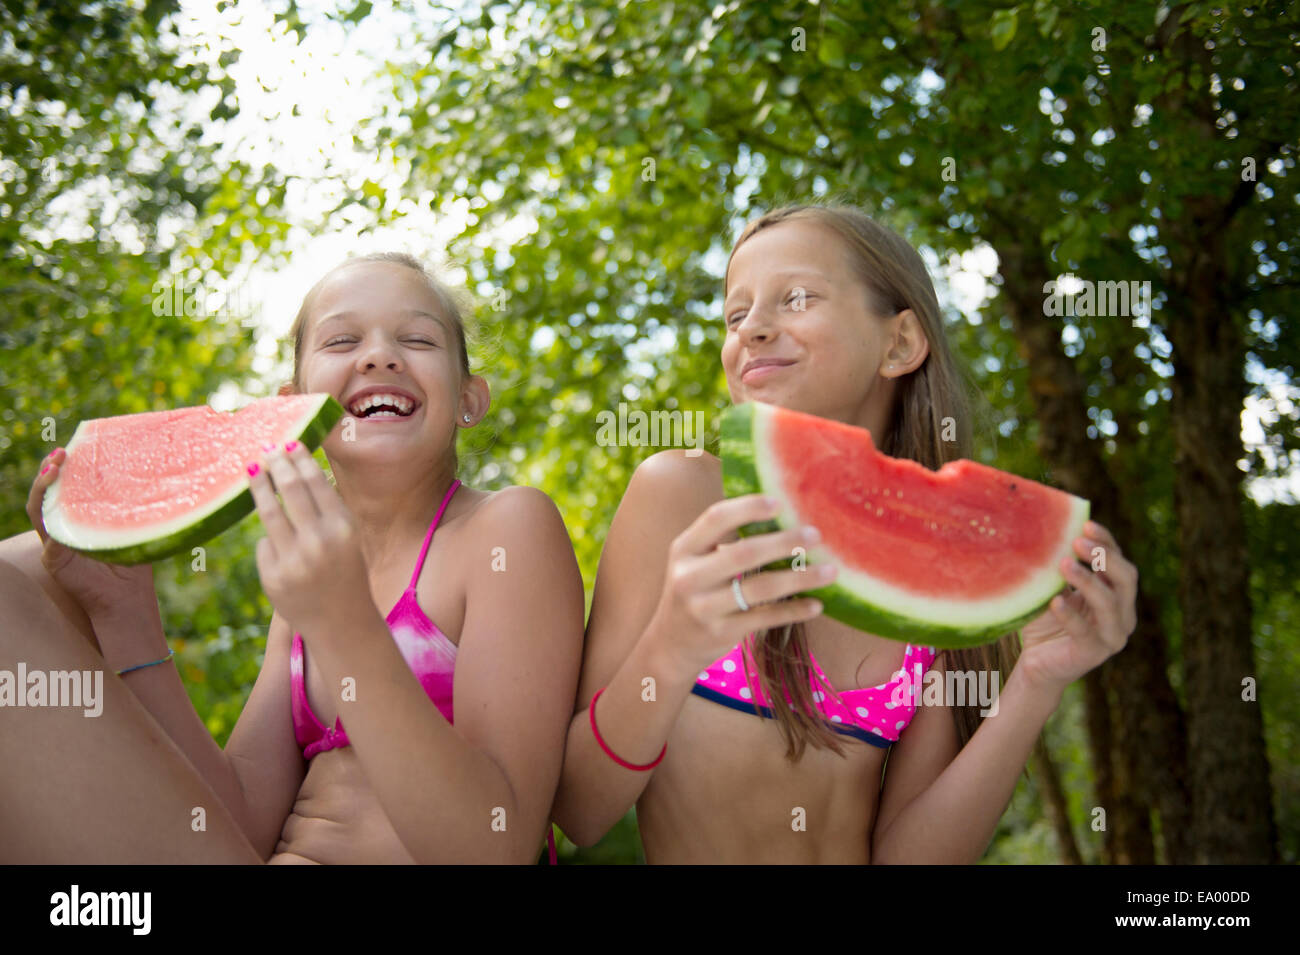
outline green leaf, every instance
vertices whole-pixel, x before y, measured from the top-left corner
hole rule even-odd
[[[373,7],[373,3],[368,0],[359,0],[354,8],[346,14],[343,19],[347,22],[355,24],[359,22],[369,15]]]
[[[1036,4],[1036,11],[1039,15],[1039,26],[1040,34],[1044,37],[1052,36],[1054,33],[1059,14],[1059,10],[1056,6],[1052,5],[1043,6]]]
[[[835,69],[843,69],[846,64],[846,56],[842,38],[833,34],[824,35],[818,40],[817,47],[818,58],[821,63]]]
[[[1014,7],[1007,10],[999,10],[994,12],[991,24],[991,34],[994,50],[999,51],[1005,50],[1015,37],[1018,19],[1018,7]]]

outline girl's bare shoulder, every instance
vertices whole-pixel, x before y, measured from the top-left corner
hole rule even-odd
[[[710,505],[723,498],[721,462],[718,458],[706,452],[695,453],[687,450],[673,449],[653,454],[639,465],[630,482],[620,509],[658,514],[672,524],[688,524]]]
[[[526,512],[533,510],[557,509],[552,499],[545,491],[539,488],[523,485],[511,485],[495,490],[466,489],[472,491],[473,502],[466,514],[467,522],[498,516],[503,512],[507,513]]]
[[[567,541],[565,524],[556,504],[548,494],[539,488],[519,485],[492,491],[473,491],[474,500],[460,523],[462,535],[478,537],[485,533],[516,539],[521,536],[557,542],[561,533]]]

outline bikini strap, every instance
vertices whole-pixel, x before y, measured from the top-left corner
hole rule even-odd
[[[427,532],[411,579],[407,589],[411,591],[415,590],[432,538],[444,512],[452,497],[461,484],[460,479],[455,479],[446,493],[434,519]]]

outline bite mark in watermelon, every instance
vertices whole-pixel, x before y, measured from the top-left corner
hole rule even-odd
[[[868,430],[763,403],[751,402],[730,408],[723,419],[721,439],[724,491],[728,497],[763,492],[782,501],[776,520],[742,528],[742,536],[811,524],[820,529],[823,541],[807,551],[807,566],[829,561],[839,568],[833,584],[806,592],[823,602],[825,615],[876,635],[942,648],[961,648],[991,642],[1038,616],[1066,582],[1057,567],[1064,556],[1074,559],[1073,542],[1090,516],[1088,500],[966,459],[948,463],[935,472],[912,460],[892,458],[876,450]]]
[[[106,562],[124,564],[152,562],[189,549],[210,539],[254,510],[246,464],[262,455],[262,446],[298,440],[314,451],[346,412],[330,394],[277,396],[256,401],[235,412],[220,412],[205,406],[81,421],[66,448],[66,458],[43,500],[43,518],[48,535],[67,547]]]

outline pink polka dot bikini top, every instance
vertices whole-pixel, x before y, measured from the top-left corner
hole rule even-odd
[[[914,686],[918,688],[937,655],[935,648],[908,644],[902,669],[886,684],[836,693],[810,650],[812,699],[832,728],[842,734],[885,748],[898,740],[913,716],[915,709]],[[700,673],[691,691],[697,696],[748,713],[774,718],[769,702],[759,682],[757,665],[752,655],[753,633],[729,652]]]

